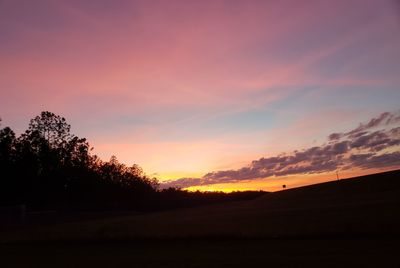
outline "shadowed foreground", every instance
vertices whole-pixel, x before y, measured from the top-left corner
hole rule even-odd
[[[398,241],[390,239],[301,239],[279,239],[277,240],[232,240],[196,241],[192,240],[174,241],[156,241],[120,243],[95,243],[27,244],[0,246],[2,267],[399,267],[400,262],[395,256],[397,255]]]
[[[395,171],[352,179],[332,182],[271,193],[250,201],[233,202],[211,206],[97,220],[26,227],[1,233],[1,253],[3,261],[10,265],[29,267],[57,266],[68,267],[85,266],[112,267],[117,264],[172,267],[223,266],[267,265],[284,266],[327,266],[398,267],[400,263],[396,257],[400,234],[400,171]]]

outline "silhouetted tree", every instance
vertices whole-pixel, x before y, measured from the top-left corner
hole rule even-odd
[[[95,155],[91,155],[91,148],[86,139],[77,137],[70,132],[71,127],[64,118],[53,113],[45,111],[31,120],[27,130],[18,137],[9,127],[0,129],[0,205],[17,205],[26,204],[30,207],[46,208],[53,207],[60,207],[74,209],[134,209],[141,210],[158,209],[190,206],[228,200],[247,198],[255,194],[244,194],[203,193],[199,192],[193,193],[176,189],[170,189],[158,191],[159,184],[157,179],[148,177],[138,165],[127,166],[119,162],[115,156],[111,157],[109,161],[103,161]]]
[[[8,127],[4,127],[6,128],[0,129],[0,164],[6,164],[10,161],[12,161],[15,146],[16,136],[15,138],[15,133]]]
[[[43,111],[40,115],[35,117],[36,118],[30,120],[29,127],[25,135],[29,136],[32,133],[37,132],[39,136],[48,142],[51,147],[61,147],[64,143],[68,141],[74,136],[70,134],[70,125],[66,123],[65,118],[59,116],[47,111]]]
[[[16,137],[14,132],[8,127],[4,127],[6,128],[0,129],[0,171],[2,175],[0,177],[0,202],[6,204],[13,203],[15,198],[13,195],[17,188],[12,178],[15,168],[15,151]],[[1,125],[1,118],[0,123]]]

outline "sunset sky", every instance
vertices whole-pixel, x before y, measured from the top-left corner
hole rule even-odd
[[[305,1],[130,1],[108,0],[56,1],[0,0],[0,115],[3,125],[9,126],[19,134],[27,128],[30,119],[45,110],[64,116],[72,126],[72,133],[89,140],[96,154],[106,161],[115,154],[121,163],[140,165],[149,176],[155,176],[167,186],[188,187],[205,190],[237,190],[254,189],[275,190],[286,184],[291,187],[334,179],[338,169],[341,178],[400,167],[400,5],[398,1],[381,0]]]

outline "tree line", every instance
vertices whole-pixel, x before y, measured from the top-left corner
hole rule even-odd
[[[27,130],[17,137],[14,131],[8,127],[0,128],[0,206],[25,205],[33,209],[53,208],[58,209],[126,209],[149,210],[197,205],[230,200],[246,199],[256,197],[261,192],[253,192],[228,194],[218,193],[203,193],[199,192],[191,193],[177,189],[158,190],[159,184],[157,179],[148,177],[138,165],[128,166],[119,162],[114,155],[109,161],[103,161],[97,156],[91,153],[92,149],[87,140],[71,133],[71,127],[64,118],[51,112],[45,111],[31,120]]]

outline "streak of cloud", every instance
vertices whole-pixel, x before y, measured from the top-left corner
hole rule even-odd
[[[325,144],[294,152],[290,154],[282,154],[274,157],[262,158],[252,161],[250,165],[236,170],[228,170],[212,172],[205,175],[201,178],[184,178],[173,181],[168,181],[163,184],[163,188],[174,187],[180,187],[184,188],[192,186],[207,185],[244,181],[289,175],[322,173],[337,170],[343,170],[354,168],[367,169],[396,166],[400,166],[400,152],[396,151],[392,153],[389,149],[394,148],[400,144],[400,127],[392,127],[400,122],[400,117],[399,113],[393,113],[385,112],[379,116],[371,119],[368,123],[360,124],[357,128],[345,133],[333,133],[328,136],[328,142]],[[382,129],[370,131],[380,127],[385,127]]]

